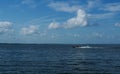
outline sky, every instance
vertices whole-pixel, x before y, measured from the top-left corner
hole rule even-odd
[[[0,0],[0,43],[29,43],[46,44],[51,43],[70,44],[118,44],[120,43],[120,0]]]

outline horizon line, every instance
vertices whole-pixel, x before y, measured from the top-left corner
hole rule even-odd
[[[67,45],[73,45],[71,44],[75,45],[84,44],[82,45],[87,44],[91,44],[89,45],[94,44],[99,44],[97,45],[106,44],[120,44],[120,43],[0,43],[1,44],[21,44],[22,45],[23,44],[30,45],[28,44],[33,45],[31,44],[36,45],[46,45],[50,44],[51,45],[55,44],[60,45],[64,44]]]

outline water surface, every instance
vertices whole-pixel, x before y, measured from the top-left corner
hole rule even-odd
[[[120,74],[120,45],[81,45],[84,46],[88,46],[91,48],[75,48],[71,47],[74,45],[67,45],[43,44],[39,45],[33,44],[0,44],[0,74]]]

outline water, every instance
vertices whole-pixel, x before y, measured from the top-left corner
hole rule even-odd
[[[49,45],[36,45],[30,44],[32,45],[22,44],[0,44],[0,74],[120,74],[120,45],[86,45],[81,45],[85,48],[75,48],[71,47],[74,45],[53,45],[55,44]],[[85,46],[87,46],[87,47],[86,49]]]

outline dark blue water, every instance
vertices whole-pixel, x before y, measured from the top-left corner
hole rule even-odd
[[[120,74],[120,45],[81,45],[84,46],[88,46],[91,48],[73,48],[72,45],[37,45],[13,44],[0,44],[0,74]]]

